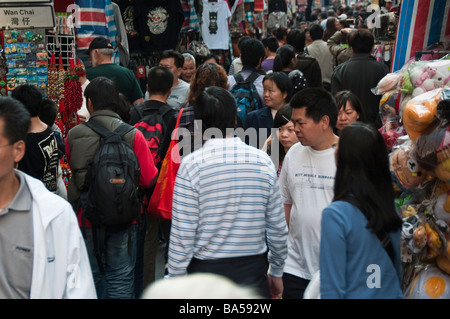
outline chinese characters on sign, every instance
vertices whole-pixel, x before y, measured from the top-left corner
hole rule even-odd
[[[44,5],[40,6],[35,6],[13,7],[2,7],[0,10],[0,27],[13,29],[24,28],[53,28],[55,25],[54,11],[52,5]]]

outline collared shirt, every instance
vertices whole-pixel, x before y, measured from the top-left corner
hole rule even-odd
[[[236,137],[234,138],[216,138],[206,141],[202,148],[190,154],[183,159],[177,175],[173,200],[173,213],[169,254],[169,272],[171,276],[184,274],[192,258],[204,260],[249,256],[262,254],[269,250],[268,259],[271,266],[271,274],[277,277],[281,277],[287,252],[287,229],[275,167],[270,158],[265,152],[249,146]]]
[[[30,295],[31,282],[33,263],[33,232],[32,209],[32,197],[25,180],[22,175],[16,174],[20,181],[20,185],[18,191],[12,201],[4,208],[0,210],[0,299],[28,299]]]

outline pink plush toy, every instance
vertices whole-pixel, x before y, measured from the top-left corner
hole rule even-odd
[[[428,91],[427,90],[423,85],[426,80],[431,78],[436,74],[437,70],[437,68],[429,66],[426,66],[420,75],[417,79],[414,85],[417,89],[418,87],[422,88],[424,91]]]

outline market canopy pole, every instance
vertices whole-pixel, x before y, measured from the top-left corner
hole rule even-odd
[[[394,53],[394,59],[392,65],[392,72],[399,70],[409,59],[415,56],[416,51],[422,51],[434,43],[450,41],[450,0],[403,0],[401,3],[401,10],[400,14]]]

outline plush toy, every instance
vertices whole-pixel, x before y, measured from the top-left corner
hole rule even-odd
[[[380,95],[386,93],[386,92],[395,90],[396,91],[401,84],[404,76],[402,72],[398,71],[397,72],[389,73],[380,80],[377,85],[375,94]]]
[[[420,167],[415,159],[411,155],[414,148],[414,143],[406,143],[399,148],[394,150],[391,154],[391,170],[403,188],[407,190],[411,190],[420,187],[421,184],[427,180],[428,176],[427,172]]]
[[[404,127],[411,140],[415,140],[434,122],[437,109],[437,105],[442,98],[442,89],[439,88],[434,90],[424,93],[408,101],[403,110],[402,118]]]
[[[426,65],[422,70],[420,74],[417,78],[412,78],[412,82],[415,89],[414,89],[412,93],[413,97],[417,96],[430,90],[434,89],[434,81],[432,80],[433,76],[437,73],[437,68],[433,66],[429,65]]]

